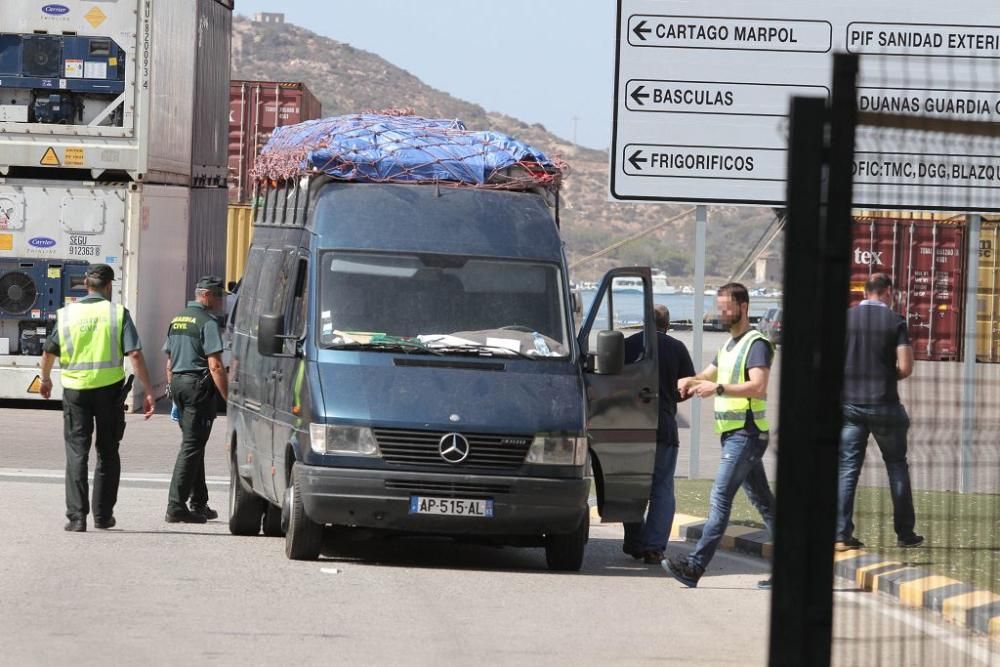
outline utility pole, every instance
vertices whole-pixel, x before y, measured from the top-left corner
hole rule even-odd
[[[572,116],[573,128],[573,135],[572,140],[574,145],[577,145],[577,130],[578,126],[579,116]]]

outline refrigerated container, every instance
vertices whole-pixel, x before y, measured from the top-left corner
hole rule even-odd
[[[0,399],[27,399],[40,397],[29,391],[39,371],[42,339],[53,329],[57,308],[86,294],[81,281],[88,262],[103,262],[112,266],[116,275],[113,298],[130,309],[143,345],[155,395],[161,395],[165,387],[165,369],[160,351],[170,319],[185,305],[191,189],[184,187],[133,183],[109,185],[61,180],[25,181],[10,179],[0,185]],[[53,372],[53,398],[60,398],[62,391],[58,366]]]
[[[304,83],[288,82],[232,80],[229,89],[229,126],[228,161],[230,201],[234,203],[247,203],[252,196],[252,182],[249,175],[258,156],[275,128],[321,117],[322,113],[321,105]]]
[[[895,287],[893,308],[906,320],[915,358],[921,360],[961,360],[964,321],[966,230],[963,220],[952,218],[940,220],[856,217],[853,222],[850,279],[850,305],[857,305],[864,297],[864,284],[871,273],[882,272],[890,276]]]
[[[225,108],[229,78],[232,0],[124,0],[108,1],[62,0],[57,4],[0,2],[0,175],[33,177],[39,168],[55,172],[52,178],[93,179],[105,172],[121,173],[134,181],[188,185],[225,184],[227,121]]]

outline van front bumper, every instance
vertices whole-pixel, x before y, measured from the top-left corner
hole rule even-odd
[[[588,509],[590,479],[562,479],[456,474],[421,473],[337,468],[305,465],[298,463],[295,470],[301,482],[301,496],[307,516],[318,523],[444,535],[535,536],[573,532],[578,527]],[[410,513],[411,496],[493,500],[493,517],[446,516]]]

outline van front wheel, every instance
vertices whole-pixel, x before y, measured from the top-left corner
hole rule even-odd
[[[293,468],[291,484],[287,495],[288,515],[287,529],[285,535],[285,551],[288,558],[294,560],[314,560],[318,558],[321,551],[324,525],[313,522],[307,515],[301,499],[301,486],[296,469]]]
[[[547,535],[545,539],[545,550],[548,569],[555,571],[579,571],[582,566],[586,545],[589,535],[590,518],[589,507],[585,510],[583,518],[579,527],[571,533],[565,534],[555,534]]]
[[[244,487],[239,477],[235,461],[231,461],[230,465],[231,469],[229,495],[229,528],[232,535],[254,536],[259,534],[265,507],[265,501]]]

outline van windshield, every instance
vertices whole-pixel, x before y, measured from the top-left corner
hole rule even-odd
[[[559,267],[553,264],[430,254],[399,254],[329,251],[322,254],[319,301],[320,343],[323,347],[383,350],[396,352],[540,358],[564,358],[569,356],[568,335]]]

